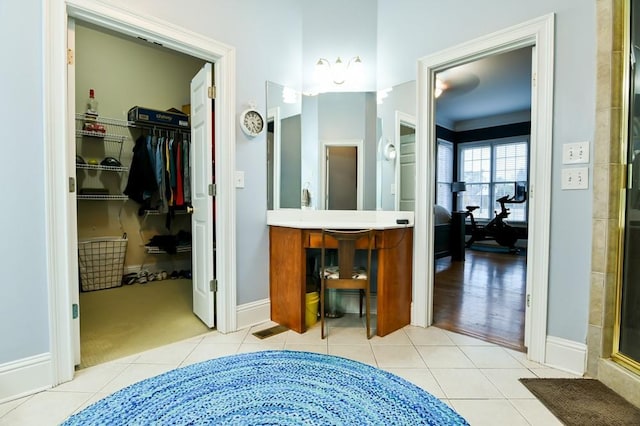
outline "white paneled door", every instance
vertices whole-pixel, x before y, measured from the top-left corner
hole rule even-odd
[[[214,257],[208,256],[207,253],[214,253],[214,217],[213,188],[212,111],[212,100],[209,96],[209,89],[212,85],[212,65],[208,62],[191,81],[191,149],[190,153],[192,200],[193,209],[192,220],[192,261],[193,309],[195,314],[209,327],[215,327],[215,295],[212,282],[215,278]]]

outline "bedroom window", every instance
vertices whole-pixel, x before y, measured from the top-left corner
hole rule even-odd
[[[462,193],[463,199],[462,206],[471,205],[481,206],[474,213],[476,219],[489,219],[493,218],[495,210],[499,210],[500,206],[495,200],[505,195],[513,196],[515,191],[514,182],[524,183],[527,187],[528,173],[528,138],[510,138],[490,141],[459,144],[459,179],[466,182],[466,191]],[[511,204],[507,206],[510,210],[509,222],[527,222],[527,202],[519,204]]]
[[[450,211],[453,209],[451,186],[453,179],[453,144],[438,138],[437,145],[436,186],[436,204],[444,207]]]

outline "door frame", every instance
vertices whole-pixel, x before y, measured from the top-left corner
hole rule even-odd
[[[532,82],[530,168],[529,207],[529,233],[532,249],[527,252],[527,300],[525,318],[525,344],[528,348],[528,358],[540,363],[545,362],[547,329],[551,175],[554,57],[554,14],[549,14],[442,51],[418,60],[418,119],[416,156],[416,191],[413,276],[413,301],[412,324],[420,326],[430,326],[433,320],[434,264],[423,259],[433,259],[433,241],[431,237],[433,226],[433,205],[435,201],[435,177],[434,173],[436,140],[435,127],[435,74],[446,69],[485,57],[532,45]]]
[[[69,151],[74,144],[67,143],[74,134],[68,120],[70,100],[67,91],[67,27],[69,18],[79,19],[129,36],[140,37],[160,43],[165,47],[212,62],[216,87],[215,140],[227,142],[215,144],[216,158],[215,171],[217,191],[216,198],[217,207],[215,224],[217,241],[216,276],[218,283],[217,302],[217,330],[223,333],[235,331],[237,326],[236,303],[236,246],[235,187],[233,181],[235,158],[235,48],[158,19],[145,17],[121,8],[85,0],[50,1],[44,3],[45,28],[44,89],[45,167],[45,199],[47,210],[46,244],[50,319],[50,348],[53,360],[51,376],[53,386],[74,379],[74,326],[77,319],[73,319],[72,286],[77,285],[77,242],[73,237],[75,231],[69,219],[70,212],[75,211],[76,194],[69,191],[70,180],[75,174],[75,164],[69,160]],[[68,262],[60,262],[61,252],[69,258]],[[213,253],[208,254],[213,260]]]
[[[357,151],[357,210],[363,210],[364,188],[364,141],[361,139],[348,139],[344,140],[320,140],[319,149],[320,190],[319,209],[327,210],[326,184],[327,174],[326,166],[327,160],[327,148],[331,146],[348,147],[355,147]]]

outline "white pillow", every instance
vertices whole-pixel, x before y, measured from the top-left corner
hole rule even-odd
[[[449,211],[447,209],[440,205],[435,205],[434,208],[434,221],[436,225],[450,223],[451,219],[451,215]]]

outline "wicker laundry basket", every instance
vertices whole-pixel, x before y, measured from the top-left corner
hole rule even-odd
[[[78,246],[78,253],[81,290],[86,291],[105,289],[121,286],[124,267],[124,263],[128,240],[126,234],[121,237],[103,237],[79,241]]]

